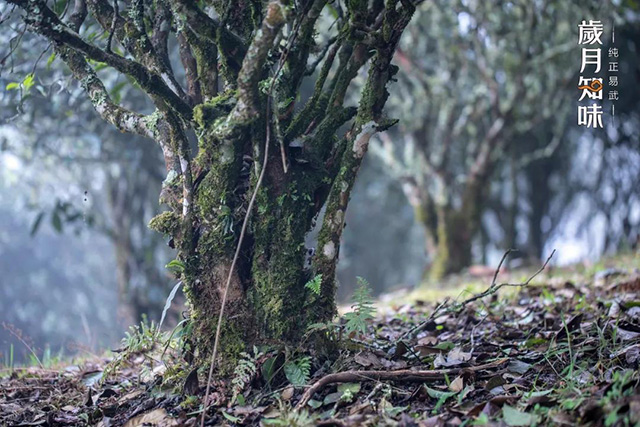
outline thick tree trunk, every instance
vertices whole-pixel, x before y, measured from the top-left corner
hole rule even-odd
[[[466,185],[459,208],[455,208],[448,202],[441,204],[436,203],[433,198],[424,191],[419,191],[420,197],[411,198],[416,220],[425,228],[425,245],[431,262],[425,274],[427,278],[436,281],[449,274],[459,272],[470,265],[472,261],[471,250],[474,236],[479,230],[479,221],[481,212],[482,188],[481,183],[472,181]]]
[[[240,352],[255,344],[295,342],[305,331],[304,325],[319,316],[315,313],[333,311],[333,307],[326,307],[303,286],[311,278],[303,268],[305,259],[305,237],[322,205],[328,191],[326,182],[322,179],[326,172],[293,163],[285,175],[275,140],[271,148],[265,177],[257,195],[256,203],[231,281],[228,293],[219,347],[222,371],[231,371]],[[264,143],[262,127],[266,125],[264,118],[255,118],[249,127],[235,123],[233,133],[229,134],[216,123],[208,123],[202,118],[203,129],[199,154],[195,161],[199,172],[195,174],[193,198],[193,216],[191,224],[180,222],[180,216],[174,213],[165,213],[153,220],[151,226],[157,230],[174,235],[185,270],[183,275],[192,324],[192,348],[197,359],[209,357],[213,344],[219,312],[248,200],[254,190],[262,159],[247,160],[252,150],[260,155],[259,146]],[[247,141],[243,146],[237,144],[239,140]],[[180,191],[177,185],[173,191]]]
[[[7,0],[23,10],[31,26],[56,46],[56,50],[83,86],[99,115],[122,130],[152,138],[161,146],[167,170],[160,199],[170,210],[153,218],[148,226],[169,236],[178,253],[175,264],[189,302],[189,355],[206,364],[214,343],[216,324],[226,302],[219,345],[223,371],[235,366],[236,356],[254,343],[295,341],[304,331],[306,322],[331,319],[335,311],[335,269],[349,196],[371,135],[396,123],[381,116],[388,94],[385,87],[398,69],[390,63],[396,46],[416,7],[411,1],[349,1],[336,23],[338,37],[332,37],[313,65],[309,54],[316,48],[316,22],[328,1],[214,2],[221,20],[211,18],[198,2],[180,0],[129,9],[128,14],[120,14],[105,2],[88,2],[88,12],[110,36],[106,50],[78,33],[88,13],[74,13],[67,24],[42,0]],[[155,113],[144,115],[131,111],[115,102],[92,66],[93,62],[105,63],[133,80],[155,105]],[[323,275],[320,296],[305,288],[304,237],[325,202],[327,207],[311,274]],[[186,93],[173,73],[168,54],[168,35],[176,32],[188,87]],[[357,108],[343,105],[352,81],[368,62],[371,67]],[[299,111],[295,109],[303,77],[317,74],[313,95]],[[195,160],[191,155],[188,134],[193,130],[200,146]],[[124,56],[111,51],[111,39],[128,52]],[[150,28],[146,13],[154,10],[159,21]],[[339,129],[354,118],[349,131],[342,136]],[[302,151],[297,163],[291,146]],[[218,96],[219,79],[226,92]]]
[[[431,280],[438,280],[449,274],[459,272],[471,264],[471,254],[472,232],[464,212],[456,211],[448,207],[443,207],[438,209],[438,218],[437,241],[436,253],[431,265],[429,272]]]

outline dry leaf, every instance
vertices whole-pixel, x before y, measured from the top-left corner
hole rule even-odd
[[[175,426],[179,425],[178,421],[168,415],[165,409],[161,408],[158,408],[151,411],[137,416],[131,419],[124,424],[124,427],[153,426],[163,427],[168,426]]]
[[[464,382],[462,377],[458,375],[449,385],[449,390],[456,393],[461,391],[464,387]]]
[[[285,401],[289,401],[293,396],[294,392],[294,388],[293,386],[289,386],[282,391],[281,398]]]

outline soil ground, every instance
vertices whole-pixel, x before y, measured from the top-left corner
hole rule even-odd
[[[579,265],[561,269],[548,267],[524,286],[520,286],[536,271],[517,270],[480,278],[463,275],[449,280],[445,291],[418,289],[412,293],[383,298],[375,317],[367,321],[365,333],[346,334],[344,314],[338,326],[317,327],[316,337],[307,341],[312,351],[257,349],[246,356],[231,381],[214,381],[209,398],[206,425],[352,426],[565,425],[618,426],[639,424],[640,410],[640,254],[614,257],[592,266]],[[0,373],[0,426],[77,426],[200,425],[207,370],[192,369],[179,355],[181,331],[159,334],[151,327],[139,327],[125,337],[121,351],[49,367],[3,367]],[[501,283],[511,284],[497,289]]]

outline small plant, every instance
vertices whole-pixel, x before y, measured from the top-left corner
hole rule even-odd
[[[238,397],[251,382],[254,379],[257,372],[257,362],[264,354],[261,352],[254,346],[252,355],[245,352],[241,353],[241,358],[237,366],[234,371],[234,377],[232,381],[232,390],[233,394],[232,401],[236,401]]]
[[[143,319],[139,325],[133,325],[129,327],[129,331],[125,332],[125,337],[121,340],[122,347],[112,361],[105,366],[101,380],[102,383],[112,374],[116,372],[121,365],[132,355],[138,353],[142,353],[147,358],[146,353],[152,351],[159,340],[157,332],[157,327],[154,321],[148,322],[146,315],[143,315]]]
[[[310,376],[311,360],[309,356],[304,356],[288,362],[284,366],[284,372],[287,379],[292,385],[297,386],[301,386],[305,385],[308,381]]]
[[[305,288],[311,290],[313,294],[318,295],[320,294],[320,290],[322,278],[322,274],[319,274],[305,284]]]
[[[185,269],[185,264],[181,261],[177,259],[173,259],[164,267],[168,270],[178,276],[182,275]]]
[[[190,396],[186,396],[184,400],[180,403],[180,407],[184,409],[192,408],[198,405],[199,401],[199,399],[197,396],[189,395]]]
[[[147,322],[147,318],[143,314],[143,321],[138,325],[133,325],[129,327],[129,331],[125,332],[125,336],[122,340],[122,343],[128,353],[146,352],[152,349],[156,342],[157,335],[155,322],[151,321],[151,323]]]
[[[356,333],[364,334],[366,331],[366,322],[373,318],[375,314],[375,309],[373,305],[373,299],[371,296],[370,286],[367,280],[361,277],[357,277],[358,287],[354,294],[355,303],[351,306],[353,311],[345,314],[344,317],[346,321],[345,329],[349,335]]]
[[[307,427],[315,425],[317,420],[315,416],[309,413],[306,409],[295,410],[281,402],[279,404],[279,417],[270,419],[266,418],[261,419],[261,424],[265,425],[283,427]]]
[[[604,397],[600,401],[603,407],[606,408],[607,415],[604,421],[604,426],[625,425],[632,425],[629,412],[621,410],[625,405],[624,398],[630,396],[634,393],[634,387],[632,383],[634,382],[634,372],[630,370],[621,371],[615,372],[611,381],[611,387]]]

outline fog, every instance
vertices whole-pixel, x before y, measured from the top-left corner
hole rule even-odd
[[[166,266],[176,255],[168,239],[146,228],[149,221],[165,209],[157,202],[166,173],[160,148],[149,141],[123,134],[98,118],[90,103],[59,60],[47,63],[46,42],[26,34],[19,49],[11,52],[12,65],[4,64],[0,80],[0,240],[0,364],[12,357],[26,362],[29,352],[22,342],[63,355],[115,348],[127,327],[143,318],[157,321],[176,278]],[[531,115],[532,124],[523,128],[507,123],[503,144],[482,188],[484,204],[479,208],[477,228],[470,233],[471,260],[460,271],[476,263],[495,267],[504,252],[512,246],[520,250],[517,265],[536,265],[556,248],[555,265],[595,261],[608,254],[636,250],[640,234],[640,183],[638,31],[635,12],[616,15],[622,66],[619,73],[621,100],[616,103],[616,117],[605,116],[605,130],[586,130],[575,125],[576,90],[571,82],[579,69],[579,50],[571,39],[571,55],[539,65],[564,84],[553,89],[556,104],[547,112],[529,111],[515,102],[520,125]],[[399,118],[399,124],[384,134],[373,138],[349,204],[338,266],[338,301],[349,303],[358,275],[367,279],[376,295],[395,290],[440,285],[429,276],[435,257],[433,238],[420,212],[426,200],[446,187],[451,213],[461,206],[470,160],[465,156],[490,128],[481,108],[475,117],[461,106],[481,104],[488,95],[469,102],[465,88],[479,86],[473,73],[456,77],[456,61],[475,56],[474,49],[441,60],[453,68],[421,61],[438,48],[438,43],[449,38],[445,21],[442,28],[413,25],[396,59],[401,66],[397,82],[390,84],[389,116]],[[424,167],[436,159],[453,121],[467,116],[451,143],[450,170],[433,174]],[[101,71],[117,96],[122,96],[130,107],[149,108],[135,87],[106,71]],[[497,97],[508,98],[513,83],[506,72],[495,70]],[[32,90],[9,90],[11,83],[20,82],[40,60]],[[461,12],[457,19],[461,41],[472,36],[470,16]],[[167,328],[181,318],[184,300],[179,294],[171,308]],[[2,26],[3,40],[16,40],[20,28],[11,20]],[[455,88],[434,80],[443,76],[458,78]],[[443,103],[453,96],[438,89],[456,91],[462,98],[448,106]],[[528,162],[520,161],[546,148],[546,154]],[[417,84],[437,90],[425,96]],[[574,64],[567,79],[565,59]],[[491,47],[489,34],[479,39]],[[501,57],[496,68],[510,59]],[[608,112],[612,103],[603,101]],[[533,80],[532,87],[543,84]]]

